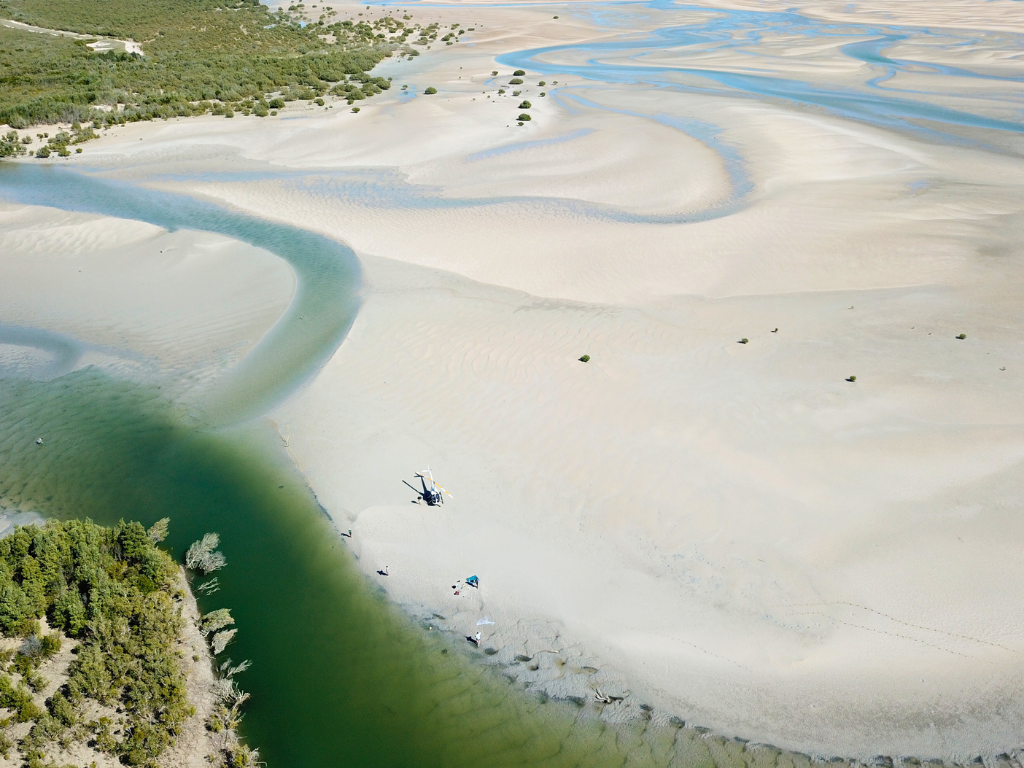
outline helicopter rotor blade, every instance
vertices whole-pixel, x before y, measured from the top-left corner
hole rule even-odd
[[[455,499],[450,492],[449,492],[437,483],[432,476],[432,471],[429,469],[424,472],[420,472],[416,473],[416,476],[424,480],[430,480],[432,487],[444,492],[449,498]]]

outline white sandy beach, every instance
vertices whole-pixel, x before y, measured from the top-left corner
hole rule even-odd
[[[273,414],[290,453],[370,574],[388,564],[384,586],[399,603],[438,612],[452,630],[468,635],[485,616],[485,641],[507,657],[546,648],[603,668],[598,678],[535,679],[557,693],[611,692],[729,735],[821,755],[973,759],[1024,747],[1024,516],[1024,347],[1024,164],[1021,135],[974,128],[982,140],[958,143],[770,100],[601,81],[574,73],[593,51],[553,52],[566,74],[527,73],[520,97],[496,94],[512,72],[494,58],[510,51],[593,40],[712,17],[697,11],[622,10],[609,21],[580,6],[425,7],[414,14],[476,26],[464,43],[381,65],[393,89],[350,110],[291,108],[268,120],[204,118],[117,128],[70,163],[127,178],[175,189],[338,238],[356,250],[364,270],[364,304],[345,342],[316,377]],[[38,326],[189,367],[231,345],[258,340],[285,308],[295,286],[287,266],[265,253],[206,235],[162,233],[145,225],[5,206],[0,223],[18,258],[0,259],[2,322]],[[858,6],[849,21],[1017,31],[1020,2],[875,2]],[[852,88],[871,75],[834,43],[766,36],[758,72]],[[1017,76],[1024,53],[1002,36],[959,47],[904,40],[900,55]],[[1020,84],[979,80],[905,98],[1005,119],[1020,107]],[[455,497],[439,509],[415,503],[413,472],[429,467]],[[728,72],[749,72],[752,59],[725,47],[710,48],[693,62]],[[82,245],[83,263],[97,269],[86,288],[48,286]],[[892,88],[937,87],[919,71],[897,75]],[[809,3],[800,10],[834,22],[841,4]],[[450,585],[474,573],[482,590],[455,597]],[[676,52],[643,51],[648,66],[671,64]],[[533,102],[531,123],[515,125],[521,99]],[[629,47],[602,55],[602,61],[633,61]],[[242,181],[217,171],[251,170]],[[143,298],[127,308],[120,290]],[[167,243],[183,255],[157,254]]]

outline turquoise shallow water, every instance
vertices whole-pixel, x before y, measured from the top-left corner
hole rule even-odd
[[[598,83],[650,85],[678,93],[697,93],[763,100],[821,109],[838,116],[880,127],[912,132],[932,140],[965,143],[962,128],[1024,135],[1024,76],[999,75],[952,66],[887,57],[885,50],[907,39],[926,42],[940,50],[989,41],[1016,52],[1024,46],[1024,38],[1018,34],[955,30],[934,31],[924,28],[859,23],[839,24],[812,19],[793,10],[781,12],[705,8],[667,0],[656,0],[640,5],[606,3],[602,10],[609,19],[641,7],[650,13],[692,11],[697,19],[694,23],[665,26],[641,37],[631,33],[618,39],[546,47],[507,53],[496,58],[500,64],[542,75],[572,74]],[[839,48],[840,55],[866,65],[861,88],[812,82],[770,73],[761,59],[760,43],[785,35],[794,48],[821,40],[850,41]],[[986,114],[988,94],[967,94],[978,98],[977,108],[952,108],[912,96],[943,96],[951,92],[950,80],[1002,82],[1006,88],[997,98],[1016,112],[1010,119]],[[703,65],[706,51],[727,48],[749,59],[749,70],[743,73]],[[889,83],[898,73],[937,76],[934,90],[902,90]],[[647,61],[650,54],[659,54],[657,63]],[[564,55],[573,54],[571,62]]]

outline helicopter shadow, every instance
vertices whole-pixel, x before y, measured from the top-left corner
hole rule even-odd
[[[423,500],[425,494],[425,490],[423,491],[417,489],[411,484],[405,480],[402,482],[411,489],[417,494],[417,498],[410,501],[413,503],[420,504]]]

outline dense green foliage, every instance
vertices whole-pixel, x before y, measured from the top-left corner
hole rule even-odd
[[[21,749],[30,765],[43,765],[47,744],[88,733],[98,749],[115,755],[128,765],[148,766],[174,739],[181,725],[194,712],[187,702],[184,677],[174,647],[181,629],[179,573],[171,557],[155,546],[161,532],[148,533],[139,523],[122,523],[110,529],[85,521],[47,522],[44,527],[26,526],[0,541],[0,630],[6,635],[27,638],[13,663],[8,659],[0,676],[0,705],[12,709],[19,722],[36,721]],[[61,648],[60,634],[40,635],[40,619],[45,616],[51,627],[78,641],[67,682],[47,700],[45,712],[32,702],[29,689],[39,690],[45,685],[36,672],[41,662]],[[107,717],[91,724],[80,722],[81,704],[88,698],[125,713],[119,737]]]
[[[95,120],[104,124],[232,110],[266,116],[272,94],[282,94],[282,100],[319,98],[330,90],[356,100],[388,87],[388,81],[364,74],[404,45],[414,30],[390,15],[373,21],[331,21],[329,14],[304,27],[287,12],[273,14],[256,0],[0,0],[0,16],[41,27],[140,42],[145,55],[121,51],[93,52],[84,41],[0,27],[0,122],[16,128],[43,122]],[[436,25],[420,31],[415,45],[436,39]]]
[[[10,131],[0,137],[0,158],[26,154],[26,149],[17,132],[15,131]]]

